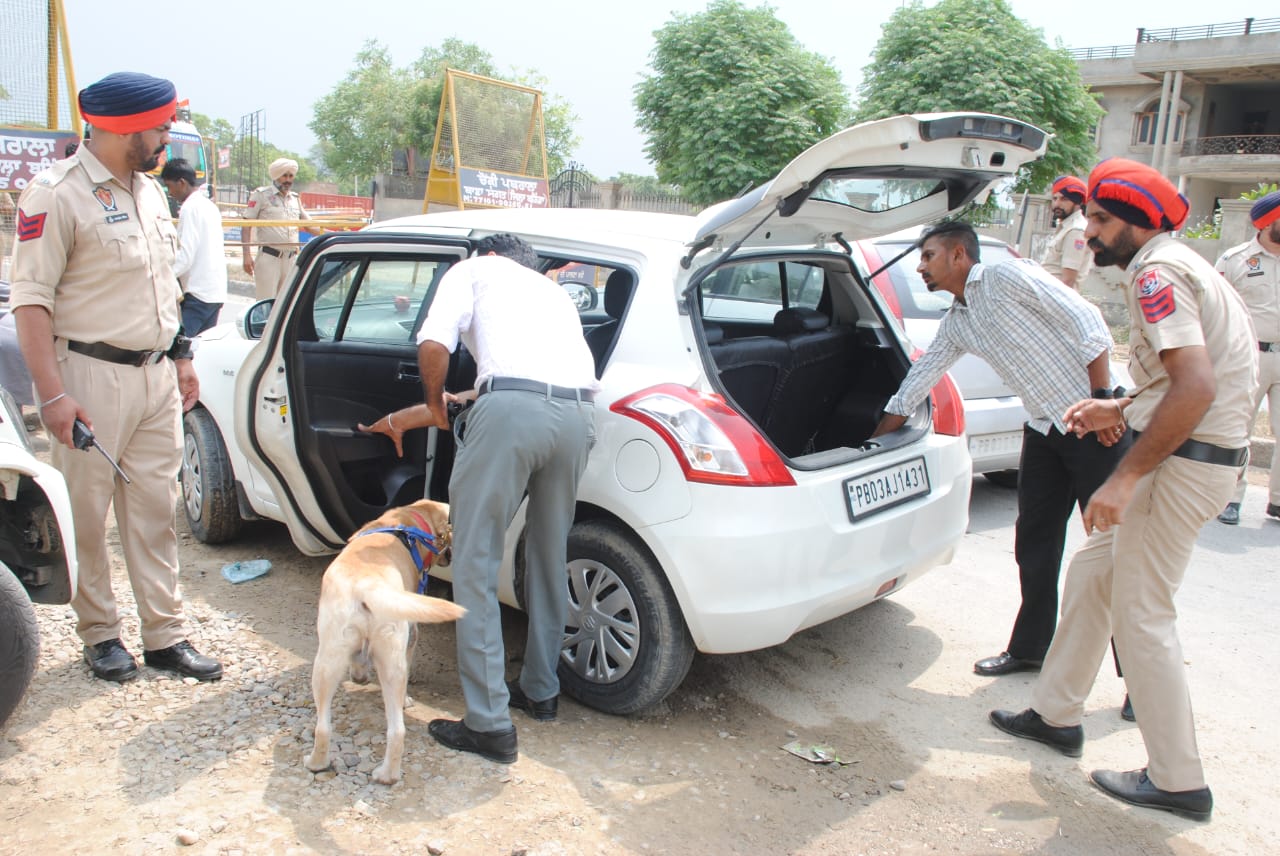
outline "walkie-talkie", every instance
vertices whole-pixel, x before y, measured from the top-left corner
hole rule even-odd
[[[96,440],[94,435],[83,421],[77,418],[74,423],[73,430],[73,443],[77,449],[86,450],[90,447],[96,448],[113,468],[126,484],[131,484],[131,481],[115,460]]]

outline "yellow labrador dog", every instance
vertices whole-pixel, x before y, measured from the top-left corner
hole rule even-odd
[[[409,672],[417,637],[415,622],[453,622],[466,611],[450,601],[414,593],[431,563],[447,564],[449,534],[448,505],[426,500],[388,511],[355,533],[324,573],[320,594],[317,624],[319,646],[313,668],[312,684],[317,711],[314,748],[305,766],[316,773],[330,767],[331,705],[336,688],[349,670],[353,680],[365,684],[375,668],[381,686],[387,722],[386,754],[372,776],[378,783],[391,785],[400,779],[405,732],[403,715]],[[424,570],[420,572],[415,550]]]

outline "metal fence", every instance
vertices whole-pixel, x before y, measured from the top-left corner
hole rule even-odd
[[[1136,44],[1238,36],[1280,32],[1280,18],[1247,18],[1225,23],[1156,29],[1138,28],[1136,43],[1107,46],[1070,49],[1068,53],[1075,60],[1095,60],[1131,57],[1135,55]]]
[[[1280,135],[1235,135],[1233,136],[1219,136],[1188,139],[1182,144],[1181,156],[1230,155],[1280,155]]]

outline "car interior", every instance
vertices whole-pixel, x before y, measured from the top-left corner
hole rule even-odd
[[[785,456],[794,459],[842,449],[860,449],[873,432],[883,407],[909,369],[860,282],[851,272],[846,261],[827,259],[739,259],[714,271],[701,282],[696,293],[705,341],[718,384],[737,406]]]
[[[451,432],[410,431],[403,436],[404,457],[397,457],[388,438],[358,431],[357,424],[370,424],[387,413],[423,400],[415,334],[425,317],[438,282],[457,256],[361,250],[354,247],[327,253],[311,270],[301,303],[290,314],[290,328],[282,332],[291,349],[291,400],[299,457],[306,473],[326,473],[332,477],[310,480],[317,499],[348,532],[390,508],[424,497],[446,501],[455,448]],[[602,293],[579,310],[598,375],[602,375],[637,279],[631,270],[574,262],[578,277],[573,282]],[[445,388],[454,392],[473,388],[477,364],[462,344],[451,358]],[[555,278],[571,260],[543,258],[543,272]]]

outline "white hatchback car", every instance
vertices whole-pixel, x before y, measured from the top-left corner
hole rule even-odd
[[[300,550],[309,554],[333,553],[356,528],[386,509],[425,496],[445,501],[454,448],[450,432],[411,431],[400,459],[386,439],[354,428],[422,397],[414,340],[441,275],[487,234],[513,232],[534,245],[549,275],[572,262],[607,271],[601,304],[579,310],[602,384],[596,402],[598,440],[581,483],[567,569],[571,608],[560,669],[563,690],[590,706],[618,714],[658,703],[681,683],[695,652],[742,652],[781,643],[797,632],[871,603],[951,557],[966,528],[971,472],[959,397],[948,383],[895,433],[869,441],[883,405],[910,367],[906,340],[878,294],[860,277],[848,242],[937,219],[972,202],[1045,150],[1046,133],[1010,118],[956,113],[896,117],[852,127],[806,150],[767,185],[692,217],[583,209],[473,210],[405,218],[311,241],[300,255],[298,273],[267,318],[268,303],[253,306],[239,323],[205,332],[194,362],[201,379],[201,404],[185,416],[184,498],[192,531],[206,542],[232,538],[244,516],[284,520]],[[511,522],[499,596],[514,607],[523,601],[522,509]],[[446,389],[466,390],[475,383],[475,361],[463,351],[453,357]]]

